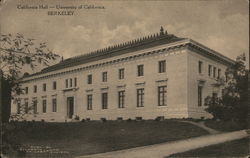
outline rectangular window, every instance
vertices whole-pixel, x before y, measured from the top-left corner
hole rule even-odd
[[[46,91],[46,84],[43,84],[43,91]]]
[[[212,66],[210,64],[208,67],[208,76],[211,76]]]
[[[107,109],[108,105],[108,93],[102,93],[102,109]]]
[[[167,94],[167,86],[159,86],[158,89],[158,106],[166,106],[167,104],[167,98],[166,100]]]
[[[68,88],[68,78],[67,80],[66,78],[65,83],[66,88]]]
[[[145,65],[138,65],[137,68],[137,76],[143,76],[144,75],[143,66]]]
[[[25,114],[28,114],[28,101],[25,101],[25,107],[24,108]]]
[[[213,77],[216,78],[216,67],[214,67],[213,70]]]
[[[88,75],[87,80],[88,78],[88,84],[92,84],[92,75]]]
[[[57,100],[58,99],[54,98],[52,100],[52,112],[56,112],[57,110]]]
[[[33,103],[33,113],[36,114],[37,114],[37,100],[34,100]]]
[[[37,93],[37,85],[34,85],[33,90],[34,93]]]
[[[202,86],[198,86],[198,106],[202,106]]]
[[[199,61],[198,64],[199,73],[201,74],[202,72],[202,68],[203,62],[201,61]]]
[[[221,75],[221,69],[218,69],[218,74],[217,78],[220,79]]]
[[[107,72],[102,72],[102,80],[103,82],[107,82]]]
[[[74,78],[74,87],[77,87],[77,78]]]
[[[56,82],[55,80],[53,83],[53,90],[56,90],[57,87]]]
[[[119,70],[119,80],[124,79],[124,68],[120,69]]]
[[[73,82],[71,77],[70,79],[70,87],[74,86],[73,85]]]
[[[125,91],[123,90],[124,91],[119,91],[118,94],[118,108],[124,108],[125,102]]]
[[[46,110],[47,106],[46,108],[47,104],[47,102],[48,101],[44,100],[42,102],[43,113],[46,113]]]
[[[159,61],[158,65],[159,67],[159,73],[160,73],[166,72],[166,62],[164,59],[163,61]]]
[[[140,88],[142,89],[137,89],[137,107],[143,107],[144,105],[144,88]]]
[[[25,87],[25,93],[28,94],[28,87]]]
[[[92,94],[88,94],[90,95],[87,95],[87,110],[92,110]]]
[[[20,114],[21,112],[21,103],[19,101],[17,104],[17,114]]]

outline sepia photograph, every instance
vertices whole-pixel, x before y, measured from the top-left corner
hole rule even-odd
[[[1,158],[171,158],[182,158],[233,157],[248,158],[250,154],[249,74],[249,0],[0,0],[0,134]]]

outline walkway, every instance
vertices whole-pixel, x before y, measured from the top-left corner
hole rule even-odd
[[[170,142],[169,142],[147,146],[140,147],[129,149],[116,151],[91,155],[81,156],[77,158],[162,158],[170,155],[176,153],[188,151],[194,149],[225,142],[240,139],[249,136],[249,135],[246,130],[241,130],[239,131],[231,132],[218,134],[202,136],[188,139]]]

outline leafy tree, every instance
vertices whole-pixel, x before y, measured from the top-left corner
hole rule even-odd
[[[248,110],[248,78],[249,70],[246,69],[245,64],[244,65],[246,58],[244,53],[236,58],[235,64],[231,66],[233,67],[228,68],[225,74],[226,78],[222,83],[220,79],[219,83],[222,86],[224,86],[223,92],[221,97],[216,97],[208,96],[205,100],[205,105],[207,105],[206,111],[210,113],[214,116],[215,119],[225,120],[238,121],[245,121],[247,120]]]
[[[16,95],[23,93],[23,91],[19,85],[18,81],[22,76],[24,72],[23,72],[22,68],[24,67],[34,69],[39,65],[49,66],[50,61],[56,60],[60,56],[48,49],[46,43],[42,43],[36,44],[35,39],[26,38],[20,34],[13,35],[9,34],[7,35],[0,35],[0,69],[1,99],[1,122],[8,122],[10,115],[10,111],[11,99],[14,99]]]

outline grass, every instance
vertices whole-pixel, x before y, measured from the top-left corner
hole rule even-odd
[[[86,155],[90,154],[99,153],[135,147],[148,145],[177,140],[209,134],[204,130],[191,124],[172,120],[165,120],[163,121],[134,121],[128,122],[124,121],[120,122],[114,121],[108,121],[104,123],[91,121],[83,123],[79,122],[75,123],[11,123],[8,125],[12,128],[6,138],[10,139],[14,142],[23,145],[31,145],[48,146],[69,152],[70,156]]]
[[[248,156],[250,152],[249,149],[249,138],[245,138],[243,139],[237,140],[211,146],[205,147],[198,149],[193,150],[181,153],[174,154],[167,157],[241,157],[245,156],[244,157]]]
[[[246,122],[239,122],[225,121],[221,121],[209,120],[205,120],[205,125],[210,128],[220,131],[228,132],[233,131],[241,130],[243,129],[247,129],[248,123]]]

